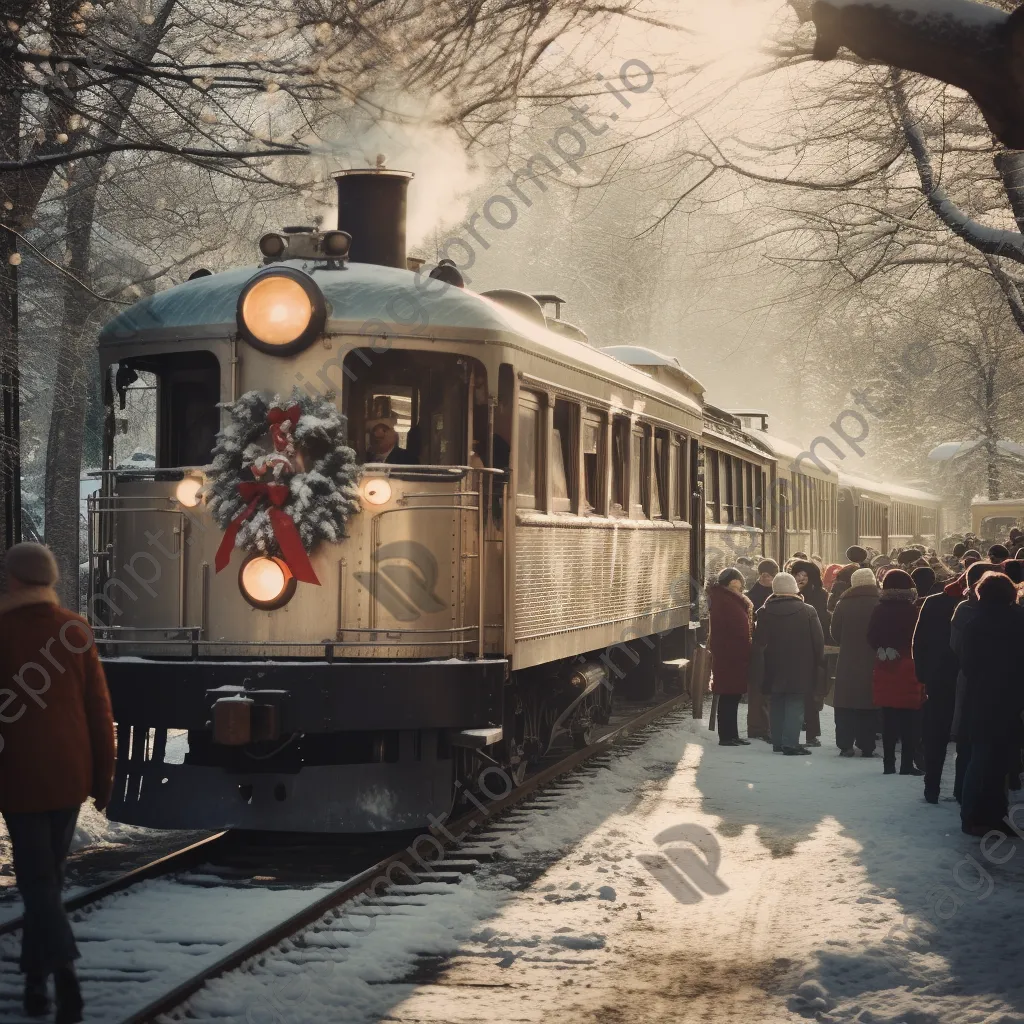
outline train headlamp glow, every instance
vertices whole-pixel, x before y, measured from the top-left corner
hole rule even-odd
[[[197,506],[200,501],[200,493],[203,487],[203,481],[195,477],[186,476],[178,483],[175,493],[175,497],[179,504],[189,508]]]
[[[287,240],[283,235],[272,232],[263,235],[259,240],[258,246],[262,255],[268,259],[277,259],[281,257],[287,249]]]
[[[239,331],[251,345],[263,351],[281,355],[302,351],[323,329],[326,318],[326,306],[322,293],[309,275],[291,268],[279,267],[257,274],[243,289],[239,297],[236,317]]]
[[[321,238],[321,249],[324,255],[333,258],[342,258],[348,254],[352,239],[348,232],[337,230],[324,232]]]
[[[296,589],[296,583],[286,563],[278,558],[262,556],[253,556],[244,562],[239,572],[239,587],[246,600],[255,607],[264,610],[272,610],[281,607],[290,600]]]
[[[360,489],[362,497],[368,504],[378,506],[386,504],[392,498],[392,489],[390,483],[384,478],[373,478],[363,482]]]

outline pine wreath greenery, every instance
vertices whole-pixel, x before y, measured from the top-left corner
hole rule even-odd
[[[240,482],[256,480],[252,466],[270,452],[268,416],[271,409],[285,409],[297,405],[302,412],[292,435],[305,468],[279,481],[289,487],[290,496],[283,510],[292,518],[306,551],[311,552],[320,541],[337,542],[347,535],[347,521],[360,510],[356,453],[346,444],[347,420],[327,398],[309,396],[295,388],[287,401],[276,395],[268,402],[258,390],[245,393],[234,403],[223,403],[232,420],[217,436],[207,490],[209,509],[221,528],[225,530],[248,505],[237,489]],[[241,525],[234,546],[250,552],[271,556],[280,554],[269,514],[269,501],[263,501],[254,514]]]

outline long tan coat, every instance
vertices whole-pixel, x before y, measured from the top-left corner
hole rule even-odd
[[[847,588],[836,603],[831,622],[832,638],[839,648],[833,703],[835,708],[868,710],[874,707],[872,696],[872,680],[877,651],[867,641],[868,624],[879,601],[879,590],[875,585]]]
[[[35,588],[0,600],[0,813],[38,812],[74,808],[93,795],[102,806],[109,800],[114,769],[114,735],[110,701],[103,670],[87,623],[79,616],[58,606],[56,594],[47,588]]]

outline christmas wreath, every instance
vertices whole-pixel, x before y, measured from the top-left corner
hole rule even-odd
[[[355,452],[346,444],[347,422],[330,400],[308,396],[295,389],[287,402],[277,395],[269,402],[257,391],[249,391],[233,403],[224,403],[232,421],[217,435],[207,492],[209,509],[225,533],[215,559],[216,572],[228,566],[233,548],[284,559],[296,580],[320,585],[308,556],[320,541],[335,542],[346,536],[347,522],[360,508],[357,486],[358,471]]]

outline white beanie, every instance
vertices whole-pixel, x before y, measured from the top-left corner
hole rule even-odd
[[[53,554],[49,548],[41,544],[30,542],[21,542],[8,549],[4,558],[4,567],[7,575],[26,585],[41,586],[53,586],[59,579],[58,567]]]
[[[874,571],[869,568],[860,568],[853,573],[851,577],[851,587],[868,586],[872,586],[877,588],[877,580]]]
[[[772,590],[774,595],[797,596],[800,592],[795,577],[791,574],[787,572],[780,572],[773,578],[772,585]]]

